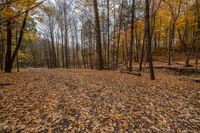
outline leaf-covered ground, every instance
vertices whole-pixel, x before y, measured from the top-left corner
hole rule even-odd
[[[72,132],[96,132],[94,133],[103,132],[101,133],[117,132],[121,133],[128,132],[152,132],[171,133],[175,132],[186,133],[190,132],[193,133],[200,131],[200,84],[193,82],[188,78],[177,76],[169,75],[162,72],[157,72],[157,81],[150,81],[147,74],[139,77],[128,74],[123,74],[116,71],[97,71],[93,70],[61,69],[48,70],[48,69],[30,69],[17,73],[15,72],[11,74],[0,73],[0,132],[58,132]]]

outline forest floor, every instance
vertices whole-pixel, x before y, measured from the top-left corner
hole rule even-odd
[[[91,70],[69,69],[25,69],[18,73],[14,72],[10,74],[0,72],[0,132],[53,132],[57,133],[62,132],[67,132],[71,133],[76,132],[103,132],[107,133],[112,132],[118,133],[131,132],[150,132],[171,133],[175,132],[186,133],[196,133],[200,131],[200,83],[193,81],[198,81],[199,77],[185,76],[179,76],[167,73],[161,70],[157,70],[156,74],[157,80],[153,81],[149,81],[149,76],[146,72],[141,76],[136,76],[115,71],[101,71]]]

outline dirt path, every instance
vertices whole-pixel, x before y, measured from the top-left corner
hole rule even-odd
[[[58,132],[96,132],[123,132],[160,132],[200,132],[200,84],[184,78],[176,76],[172,76],[159,72],[157,74],[157,80],[152,82],[148,78],[146,74],[141,77],[134,76],[126,74],[122,74],[116,71],[99,71],[69,69],[71,70],[61,69],[48,70],[46,69],[35,69],[30,70],[24,70],[23,72],[10,74],[0,73],[0,132]]]

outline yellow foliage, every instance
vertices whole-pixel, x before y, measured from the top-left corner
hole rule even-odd
[[[37,2],[35,1],[37,0],[19,0],[16,2],[14,2],[10,4],[7,4],[3,10],[2,9],[0,15],[6,18],[7,17],[12,17],[20,13],[21,12],[22,12],[28,9]],[[33,9],[32,12],[34,11]]]

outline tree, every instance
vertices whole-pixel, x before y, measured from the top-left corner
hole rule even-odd
[[[12,59],[11,55],[12,55],[11,51],[12,45],[12,26],[11,28],[12,24],[11,21],[8,21],[7,24],[7,47],[6,51],[5,64],[5,72],[11,72],[12,66]]]
[[[181,11],[181,8],[182,0],[175,1],[165,0],[165,2],[168,6],[170,13],[171,17],[170,24],[169,33],[169,37],[168,52],[168,65],[171,65],[172,50],[172,46],[174,42],[175,35],[176,25],[177,20]]]
[[[119,19],[118,17],[119,21],[118,30],[117,45],[117,50],[116,53],[117,51],[116,56],[116,69],[118,67],[119,57],[120,52],[119,54],[120,41],[121,33],[123,21],[123,10],[124,0],[122,0],[121,6],[122,5],[120,8],[119,13],[120,11],[119,15]]]
[[[23,36],[27,21],[28,16],[28,12],[27,11],[24,17],[21,29],[20,28],[20,33],[16,48],[12,56],[12,57],[11,64],[12,62],[11,66],[13,66],[13,63],[17,55],[19,49],[21,45]]]
[[[7,24],[7,47],[5,61],[5,72],[11,72],[13,65],[14,62],[20,46],[21,46],[22,40],[24,34],[24,30],[26,26],[28,15],[29,11],[35,8],[41,4],[43,2],[37,3],[39,4],[33,5],[37,2],[34,0],[30,0],[32,1],[26,1],[23,3],[18,2],[14,11],[9,3],[6,7],[2,12],[4,13],[4,17],[7,18],[0,23],[2,24],[6,22]],[[20,28],[19,32],[20,30],[19,39],[15,41],[17,41],[17,45],[15,50],[14,51],[12,56],[12,34],[13,24],[15,23],[14,18],[20,17],[24,15],[24,17],[22,23],[21,30]],[[18,9],[22,9],[17,12],[15,11]],[[9,2],[7,1],[6,1],[7,3]],[[18,13],[17,15],[15,14]]]
[[[108,29],[107,33],[108,31],[107,36],[107,40],[108,38],[107,43],[108,43],[107,46],[108,44],[107,49],[107,56],[108,64],[108,68],[109,70],[110,60],[110,13],[108,12],[110,12],[109,8],[110,8],[109,0],[107,0],[107,24],[108,28],[107,31]]]
[[[150,31],[150,26],[149,17],[150,19],[149,14],[149,9],[150,7],[149,0],[145,0],[145,31],[147,43],[147,55],[149,64],[150,74],[150,78],[151,80],[155,80],[154,70],[153,66],[152,57],[152,53],[151,49],[152,45]]]
[[[133,56],[133,52],[134,38],[134,33],[135,19],[135,0],[132,0],[132,10],[131,25],[131,34],[130,49],[130,58],[129,69],[130,73],[132,70],[132,66]]]
[[[93,0],[93,4],[94,8],[95,18],[96,32],[96,43],[97,57],[98,65],[97,63],[98,67],[98,70],[102,70],[103,68],[103,62],[102,51],[101,36],[100,22],[99,20],[98,5],[97,0]]]

